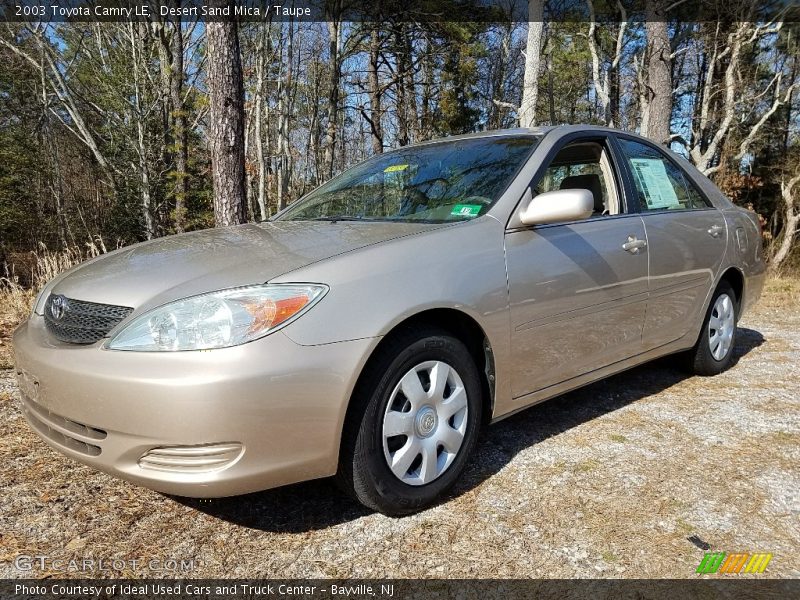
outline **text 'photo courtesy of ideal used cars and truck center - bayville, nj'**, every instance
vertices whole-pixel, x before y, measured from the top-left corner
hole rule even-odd
[[[791,1],[541,0],[445,0],[367,3],[320,0],[282,4],[242,1],[11,0],[0,7],[0,483],[0,598],[389,598],[420,597],[783,598],[800,596],[800,234],[800,7]]]

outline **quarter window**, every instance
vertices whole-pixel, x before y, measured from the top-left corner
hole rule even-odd
[[[657,149],[632,140],[620,139],[621,146],[630,168],[638,195],[641,211],[703,209],[711,206],[705,197],[701,194],[683,171],[668,159]]]

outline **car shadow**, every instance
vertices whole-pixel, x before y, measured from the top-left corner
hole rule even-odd
[[[691,376],[682,368],[677,357],[665,357],[568,393],[525,410],[504,420],[488,429],[479,442],[472,460],[457,484],[443,501],[469,491],[504,468],[520,451],[568,430],[644,398],[661,392]],[[372,512],[343,494],[329,478],[236,497],[206,500],[172,497],[175,501],[214,517],[248,528],[279,533],[298,533],[324,529],[368,515]],[[734,364],[765,341],[761,332],[739,327],[734,354]]]

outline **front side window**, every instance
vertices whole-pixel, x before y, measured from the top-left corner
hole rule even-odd
[[[501,195],[540,139],[533,136],[475,138],[406,148],[376,156],[350,169],[308,195],[275,219],[280,220],[358,220],[443,222],[469,220],[485,213]]]
[[[619,139],[621,146],[630,168],[639,199],[641,211],[702,209],[712,207],[706,198],[700,193],[682,170],[668,159],[658,150],[645,144],[625,139]]]
[[[610,163],[604,146],[600,143],[582,141],[569,144],[559,151],[534,188],[536,194],[565,189],[586,189],[593,193],[594,203],[593,216],[612,215],[618,214],[620,210]]]

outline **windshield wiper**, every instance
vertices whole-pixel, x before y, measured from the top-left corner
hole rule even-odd
[[[310,220],[319,221],[326,221],[330,222],[345,221],[359,221],[366,220],[362,217],[360,217],[341,215],[336,216],[316,217]]]

